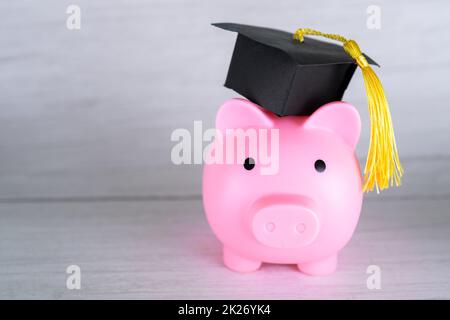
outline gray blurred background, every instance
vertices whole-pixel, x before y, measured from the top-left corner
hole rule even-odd
[[[66,1],[47,0],[43,1],[3,1],[0,6],[0,298],[292,298],[450,298],[450,179],[449,38],[448,34],[450,3],[443,1],[180,1]],[[220,247],[205,223],[201,203],[201,166],[174,166],[170,160],[170,133],[178,127],[192,129],[194,120],[204,120],[204,128],[213,126],[215,113],[222,102],[238,95],[223,86],[236,35],[210,26],[211,22],[238,22],[293,31],[302,26],[355,38],[363,50],[383,67],[377,71],[386,90],[390,104],[400,154],[405,170],[404,186],[378,194],[368,194],[360,225],[351,244],[343,253],[342,271],[327,279],[306,277],[289,268],[270,266],[256,274],[244,277],[228,272],[220,263]],[[343,99],[359,107],[364,125],[357,151],[363,164],[368,144],[369,131],[366,99],[361,75],[358,70]],[[383,289],[375,293],[365,287],[366,266],[377,263],[385,272]],[[74,291],[65,289],[66,266],[78,263],[83,271],[83,289]],[[81,7],[81,30],[66,29],[67,8],[71,3]],[[381,28],[373,30],[366,25],[370,15],[366,11],[371,4],[381,8]],[[270,284],[286,281],[286,290],[276,292]],[[236,287],[242,288],[244,282],[247,291],[236,296]]]

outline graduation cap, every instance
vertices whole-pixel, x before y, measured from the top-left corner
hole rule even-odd
[[[381,83],[370,65],[378,65],[375,61],[363,54],[354,40],[347,39],[339,35],[323,33],[312,29],[299,29],[294,33],[261,27],[230,23],[214,23],[215,26],[238,34],[225,85],[255,103],[279,116],[302,115],[310,115],[321,106],[329,102],[341,100],[346,89],[357,67],[361,68],[366,88],[371,124],[371,139],[364,174],[365,182],[363,187],[365,191],[385,189],[394,184],[399,185],[403,171],[399,160],[389,108]],[[304,35],[319,36],[340,42],[343,46],[310,38]]]

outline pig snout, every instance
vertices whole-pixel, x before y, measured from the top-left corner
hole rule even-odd
[[[253,235],[260,243],[269,247],[280,248],[293,248],[306,246],[312,243],[316,238],[319,232],[319,221],[318,217],[312,208],[308,207],[309,201],[296,200],[285,203],[266,200],[253,207],[251,218],[251,224]]]

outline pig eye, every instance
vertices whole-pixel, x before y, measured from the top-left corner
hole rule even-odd
[[[255,162],[253,158],[246,158],[244,164],[244,168],[247,170],[252,170],[255,166]]]
[[[316,160],[314,165],[317,172],[321,172],[325,171],[326,167],[326,165],[324,161],[320,159],[318,160]]]

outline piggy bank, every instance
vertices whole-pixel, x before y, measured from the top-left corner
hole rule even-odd
[[[353,106],[342,101],[325,104],[309,116],[291,116],[279,117],[244,99],[232,99],[221,105],[216,118],[216,127],[218,134],[212,143],[210,155],[236,150],[239,142],[229,147],[237,132],[254,132],[245,137],[245,145],[240,152],[236,152],[235,161],[209,161],[204,165],[203,180],[203,203],[207,219],[214,233],[223,246],[223,262],[229,269],[240,272],[251,272],[259,269],[262,263],[295,264],[301,272],[311,275],[326,275],[336,271],[338,253],[350,240],[359,219],[363,199],[361,170],[354,151],[360,135],[360,115]],[[271,151],[264,163],[257,158],[262,149]],[[274,133],[261,136],[258,132]]]

